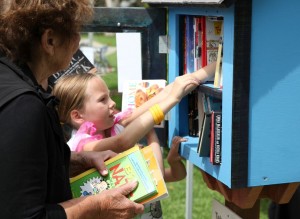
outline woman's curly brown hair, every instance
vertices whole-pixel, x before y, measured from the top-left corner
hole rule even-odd
[[[39,42],[44,31],[49,28],[53,29],[61,38],[63,43],[69,41],[73,35],[79,32],[82,25],[91,20],[93,13],[92,3],[91,0],[7,0],[5,6],[0,11],[0,51],[10,58],[13,61],[20,64],[30,61],[33,54]]]

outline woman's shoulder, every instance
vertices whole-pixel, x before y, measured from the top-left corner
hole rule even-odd
[[[7,115],[9,115],[13,116],[19,114],[20,114],[24,117],[30,118],[30,119],[34,118],[39,119],[47,113],[46,107],[45,105],[39,97],[33,93],[24,93],[14,98],[4,105],[1,110],[3,113],[7,111]]]

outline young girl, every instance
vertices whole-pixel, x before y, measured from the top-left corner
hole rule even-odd
[[[132,112],[124,112],[115,116],[115,103],[111,100],[107,86],[103,80],[94,74],[86,74],[66,76],[60,79],[54,87],[53,93],[60,101],[58,107],[58,111],[61,122],[69,125],[74,129],[71,138],[68,142],[70,149],[76,151],[87,150],[96,151],[109,149],[117,152],[121,152],[131,147],[147,134],[147,144],[152,147],[156,155],[163,175],[166,182],[178,181],[186,177],[186,172],[185,167],[178,153],[178,148],[180,143],[187,140],[177,136],[173,138],[171,148],[167,158],[170,168],[164,169],[162,155],[158,139],[153,128],[154,124],[158,124],[164,119],[164,115],[187,94],[207,78],[213,74],[215,65],[213,64],[204,69],[201,69],[195,73],[182,76],[177,78],[174,83],[169,85],[157,95]],[[154,205],[157,212],[161,212],[160,205],[157,201]],[[119,134],[118,124],[122,122],[125,127]],[[146,210],[144,214],[148,214]]]
[[[141,106],[137,108],[130,114],[126,114],[120,117],[115,116],[115,103],[111,100],[107,86],[101,78],[93,74],[86,74],[64,77],[59,80],[54,88],[53,93],[60,101],[57,109],[62,123],[70,125],[75,130],[79,133],[89,134],[83,138],[72,140],[77,142],[71,148],[78,151],[82,150],[89,151],[93,151],[112,150],[116,152],[121,152],[126,150],[134,145],[152,129],[155,124],[159,124],[164,118],[164,115],[186,95],[207,78],[213,75],[215,67],[215,62],[193,73],[177,77],[174,82],[165,87],[162,91]],[[116,124],[121,122],[125,129],[119,134],[115,136],[116,128]]]

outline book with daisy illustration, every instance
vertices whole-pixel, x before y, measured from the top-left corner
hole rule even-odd
[[[130,194],[128,198],[133,201],[141,203],[146,199],[157,194],[157,189],[153,179],[150,173],[145,160],[138,146],[134,146],[134,147],[106,161],[105,163],[109,172],[107,176],[103,177],[95,168],[91,169],[75,177],[70,179],[72,193],[74,198],[83,196],[92,195],[98,194],[105,190],[118,187],[130,181],[136,180],[139,182],[137,188]]]

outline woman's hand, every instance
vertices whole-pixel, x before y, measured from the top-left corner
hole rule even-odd
[[[117,155],[118,154],[112,151],[108,150],[106,151],[100,151],[102,152],[93,151],[72,152],[71,151],[70,172],[70,177],[76,176],[77,175],[91,168],[95,168],[99,171],[101,175],[107,175],[108,172],[104,163],[107,160]]]
[[[137,184],[137,182],[130,182],[128,183],[115,189],[107,190],[105,191],[100,194],[99,204],[101,211],[100,216],[101,214],[101,218],[133,218],[139,214],[143,213],[144,209],[144,205],[136,203],[132,201],[127,198],[130,193],[136,188]]]
[[[123,185],[117,188],[102,191],[100,194],[81,197],[64,202],[60,203],[60,204],[64,209],[68,218],[82,218],[105,219],[113,218],[124,219],[133,218],[144,211],[144,205],[136,203],[132,201],[127,198],[130,193],[135,189],[137,185],[137,181],[133,181]]]

